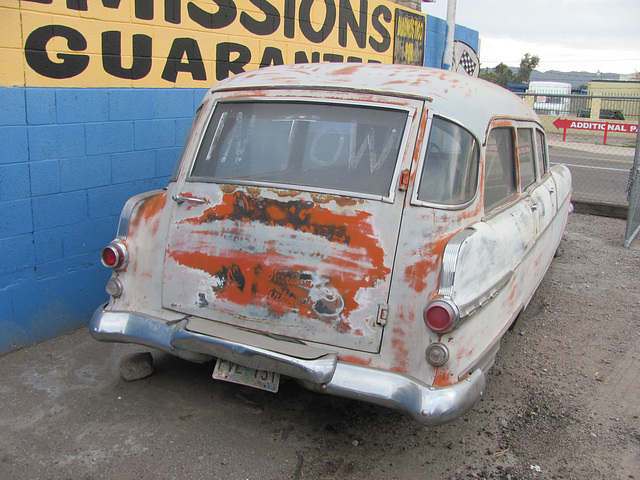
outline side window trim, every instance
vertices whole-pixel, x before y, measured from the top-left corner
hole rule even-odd
[[[485,146],[484,179],[483,189],[484,195],[484,209],[485,215],[500,209],[509,204],[518,197],[519,189],[519,177],[517,169],[516,134],[516,127],[512,122],[508,125],[502,125],[490,126],[487,135],[487,140]],[[495,158],[489,158],[490,148],[489,141],[494,133],[499,131],[508,131],[508,135],[501,139],[507,143],[501,154],[500,145],[496,144],[496,154]],[[498,191],[496,197],[487,206],[487,198],[488,188]],[[494,177],[499,181],[494,185],[489,185],[488,180],[493,182],[494,178],[489,178],[489,174],[494,172],[501,175]],[[491,168],[497,160],[499,169]],[[506,192],[500,192],[503,188]]]
[[[548,151],[546,136],[544,132],[541,129],[537,128],[535,130],[536,139],[535,137],[536,157],[536,168],[538,175],[539,182],[545,177],[546,177],[550,170]],[[542,165],[542,171],[538,168]]]
[[[518,171],[518,180],[520,192],[527,192],[534,185],[538,182],[537,171],[537,162],[535,142],[535,130],[531,125],[525,124],[517,125],[516,132],[516,147]],[[525,136],[528,136],[528,145],[521,143]],[[522,163],[527,154],[530,158],[528,163]],[[531,175],[527,178],[524,174],[526,169],[530,170],[526,173]],[[524,147],[528,147],[528,152],[523,152]],[[525,184],[526,180],[529,183]]]
[[[419,160],[416,166],[416,175],[411,196],[411,205],[421,206],[446,210],[459,210],[465,208],[474,202],[478,196],[480,180],[480,156],[481,144],[476,136],[461,123],[454,119],[433,110],[429,110],[427,114],[427,120],[425,128],[426,133],[421,145],[419,155]],[[475,175],[473,181],[473,193],[464,202],[456,203],[442,203],[433,201],[423,200],[419,198],[421,187],[424,181],[423,176],[426,166],[428,149],[433,131],[433,126],[436,119],[446,122],[457,127],[468,135],[475,147],[475,159],[471,160],[475,163]]]

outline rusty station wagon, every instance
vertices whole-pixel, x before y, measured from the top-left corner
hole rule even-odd
[[[102,262],[114,272],[106,287],[111,300],[95,312],[89,329],[96,340],[135,343],[159,349],[197,363],[217,359],[212,377],[276,391],[282,374],[315,391],[366,401],[400,410],[423,424],[441,424],[463,415],[479,400],[485,387],[485,375],[494,362],[501,338],[530,301],[558,249],[570,210],[571,177],[567,167],[549,165],[544,132],[534,111],[516,96],[498,86],[449,72],[419,67],[371,64],[308,64],[267,68],[238,75],[216,84],[205,97],[197,113],[174,174],[166,189],[137,195],[125,204],[115,240],[102,251]]]

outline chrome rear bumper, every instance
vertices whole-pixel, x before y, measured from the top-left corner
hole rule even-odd
[[[105,310],[101,307],[96,310],[90,322],[90,333],[96,340],[108,342],[134,343],[162,350],[190,361],[203,362],[217,357],[252,368],[277,372],[298,380],[302,385],[311,390],[373,403],[404,412],[420,423],[426,425],[439,425],[456,419],[472,408],[482,395],[485,387],[485,378],[482,369],[476,370],[464,380],[454,385],[445,387],[433,387],[405,374],[367,367],[339,361],[337,353],[329,351],[307,355],[294,355],[287,353],[292,343],[282,340],[267,339],[267,345],[283,348],[265,348],[258,342],[240,342],[221,337],[190,331],[188,319],[171,322],[131,312]],[[248,334],[260,339],[259,334]],[[301,347],[294,343],[297,350]]]

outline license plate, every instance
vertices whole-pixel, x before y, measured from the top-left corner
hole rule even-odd
[[[261,370],[257,370],[230,362],[226,360],[217,359],[212,376],[215,379],[226,381],[269,391],[274,393],[278,392],[280,375],[279,373]]]

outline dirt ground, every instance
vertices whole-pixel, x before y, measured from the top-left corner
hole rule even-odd
[[[143,350],[139,347],[93,342],[86,329],[0,357],[0,479],[103,479],[124,478],[183,479],[454,479],[567,479],[584,480],[640,479],[640,240],[623,249],[625,222],[621,220],[573,214],[562,246],[564,254],[555,260],[531,304],[512,331],[506,334],[484,398],[462,419],[441,427],[426,428],[389,409],[308,392],[293,382],[285,382],[277,395],[211,380],[212,364],[195,365],[154,352],[156,372],[146,379],[127,383],[119,378],[117,363],[122,353]]]

